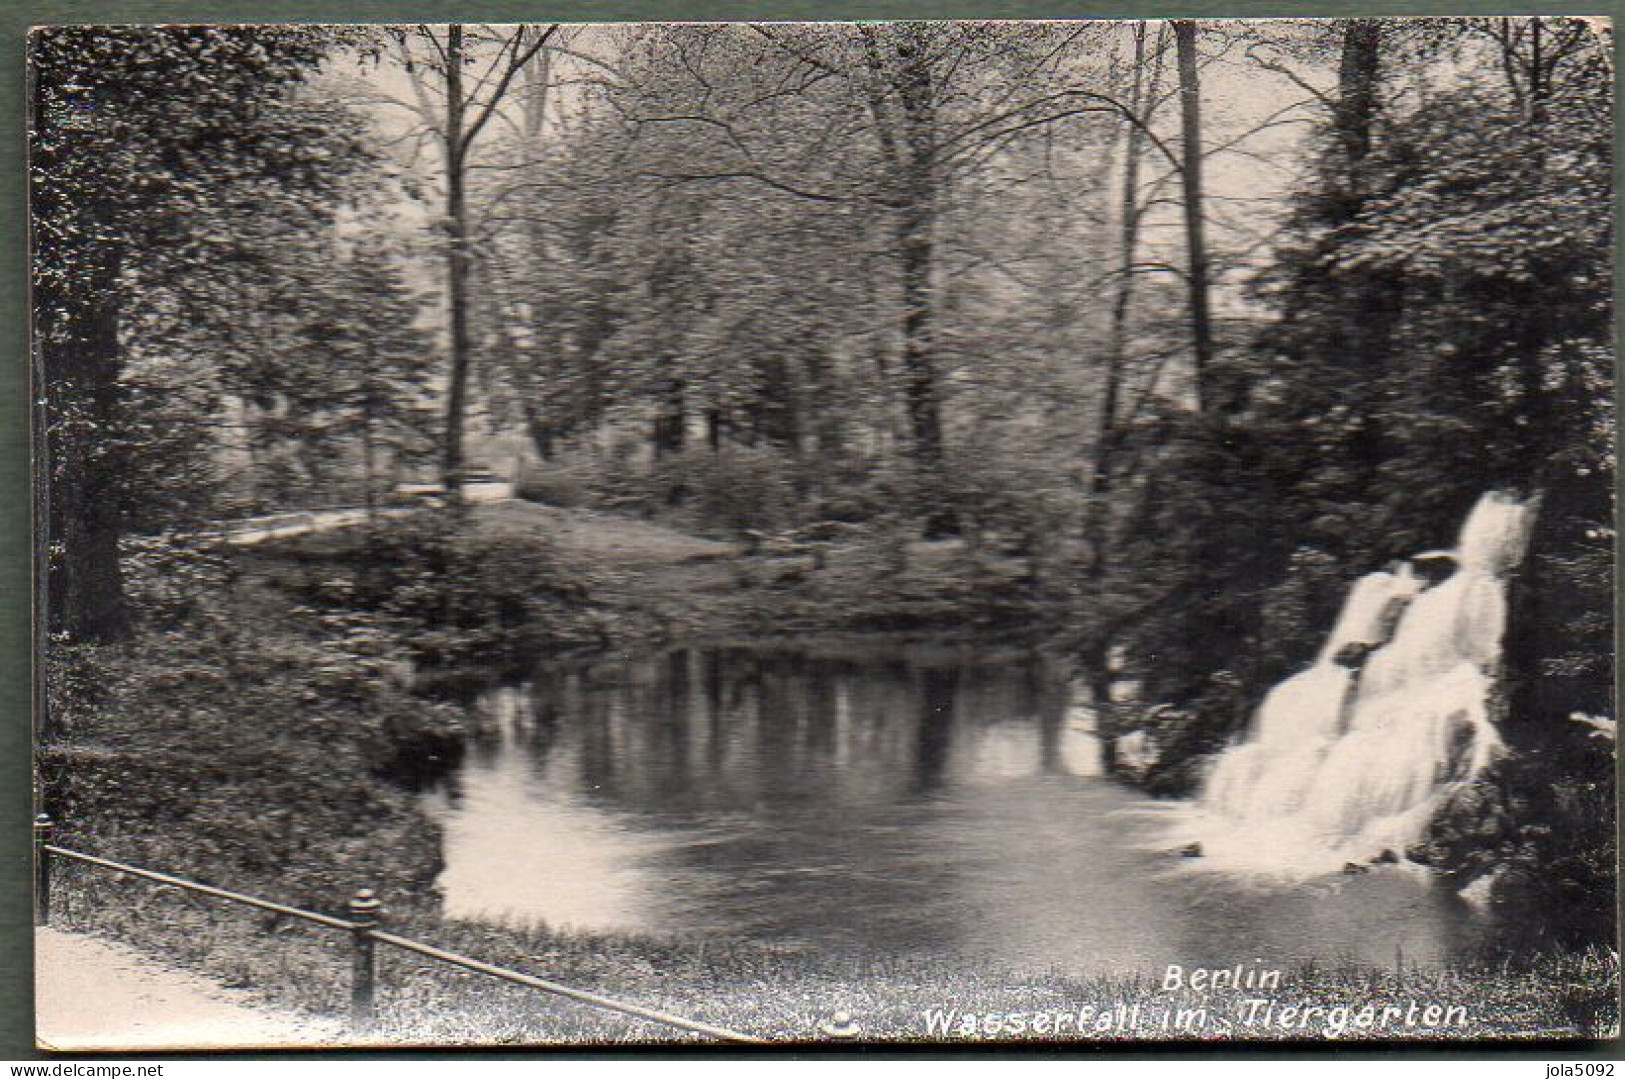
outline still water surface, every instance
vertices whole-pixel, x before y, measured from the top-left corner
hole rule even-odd
[[[1073,973],[1159,969],[1167,963],[1214,966],[1350,960],[1381,965],[1446,958],[1472,948],[1486,929],[1463,902],[1395,867],[1289,885],[1224,877],[1170,851],[1167,816],[1178,811],[1103,776],[1089,712],[1045,665],[1022,657],[883,646],[691,649],[538,670],[529,682],[493,689],[476,703],[483,728],[457,772],[425,797],[445,829],[444,895],[448,915],[471,920],[538,922],[578,929],[714,935],[866,955],[930,955]]]

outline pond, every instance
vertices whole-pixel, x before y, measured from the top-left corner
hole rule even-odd
[[[1076,974],[1159,970],[1168,963],[1216,967],[1256,962],[1285,967],[1301,960],[1376,964],[1447,959],[1475,948],[1486,929],[1476,910],[1407,868],[1383,866],[1361,875],[1285,883],[1223,876],[1177,854],[1169,840],[1172,803],[1156,802],[1104,775],[1090,709],[1048,665],[1020,654],[869,643],[858,645],[700,648],[539,668],[528,680],[488,690],[476,703],[480,728],[458,770],[424,796],[445,834],[445,913],[458,919],[541,923],[578,930],[714,936],[860,955],[930,956]]]

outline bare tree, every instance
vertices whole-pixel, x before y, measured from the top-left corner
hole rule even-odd
[[[464,464],[464,430],[473,343],[470,325],[469,279],[472,261],[467,187],[475,143],[502,106],[520,75],[526,71],[557,31],[557,25],[470,28],[462,24],[391,29],[394,54],[410,81],[414,100],[397,102],[411,110],[439,148],[444,188],[445,272],[450,354],[446,392],[442,471],[448,496],[457,496]]]
[[[1193,384],[1198,411],[1209,403],[1205,382],[1211,371],[1213,354],[1208,255],[1205,237],[1202,132],[1195,21],[1174,20],[1173,31],[1176,45],[1180,88],[1182,141],[1181,166],[1187,253],[1187,275],[1193,355]]]
[[[1166,26],[1159,31],[1155,44],[1148,49],[1146,23],[1137,23],[1134,30],[1134,54],[1128,109],[1134,121],[1124,124],[1124,152],[1118,223],[1119,257],[1100,407],[1086,492],[1090,501],[1086,509],[1085,538],[1092,548],[1091,567],[1098,574],[1103,562],[1104,499],[1111,486],[1114,459],[1121,430],[1121,401],[1131,309],[1140,268],[1138,254],[1140,229],[1147,207],[1141,192],[1141,169],[1145,146],[1145,134],[1160,103],[1159,86],[1168,37]]]

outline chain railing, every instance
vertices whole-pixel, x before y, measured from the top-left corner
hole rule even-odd
[[[52,883],[52,863],[59,858],[118,874],[148,880],[219,900],[257,908],[347,934],[351,942],[351,1029],[356,1036],[364,1036],[375,1028],[379,983],[376,945],[386,945],[435,962],[537,990],[596,1008],[659,1024],[717,1041],[746,1044],[767,1044],[767,1040],[509,969],[384,931],[385,911],[372,889],[359,889],[346,903],[348,918],[335,917],[58,846],[49,841],[56,823],[43,813],[34,820],[35,922],[42,926],[49,925]]]

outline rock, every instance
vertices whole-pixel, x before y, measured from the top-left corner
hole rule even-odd
[[[1155,744],[1145,730],[1139,729],[1118,736],[1113,740],[1112,757],[1117,769],[1124,775],[1135,781],[1142,779],[1150,769],[1158,763],[1158,752]]]
[[[1457,891],[1460,897],[1467,902],[1479,908],[1486,908],[1490,904],[1493,894],[1493,889],[1505,872],[1505,867],[1499,867],[1475,878],[1469,883]]]
[[[1346,862],[1342,869],[1343,875],[1358,875],[1368,873],[1369,871],[1368,867],[1351,862]]]
[[[1362,667],[1375,647],[1369,643],[1357,642],[1352,642],[1339,649],[1333,658],[1333,662],[1348,669],[1358,669]]]
[[[844,1011],[838,1011],[819,1026],[819,1032],[830,1039],[847,1040],[856,1038],[862,1034],[862,1029],[849,1013]]]
[[[1203,850],[1201,842],[1193,842],[1179,849],[1179,855],[1184,858],[1197,858],[1203,856]]]
[[[1371,864],[1375,865],[1386,864],[1397,864],[1399,860],[1398,856],[1392,849],[1386,849],[1371,860]]]

